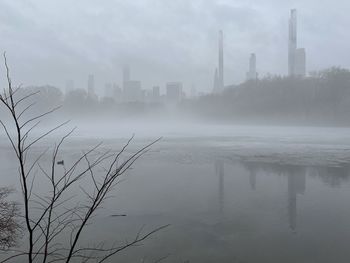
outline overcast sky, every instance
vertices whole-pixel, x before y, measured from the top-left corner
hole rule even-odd
[[[238,83],[244,79],[248,66],[249,53],[257,53],[258,69],[261,75],[268,73],[283,74],[287,73],[287,55],[288,21],[290,8],[298,8],[298,46],[306,48],[308,71],[320,69],[336,65],[350,68],[350,54],[349,50],[350,0],[344,0],[214,0],[45,0],[0,0],[0,51],[7,51],[14,81],[25,85],[38,84],[52,84],[64,88],[66,80],[75,79],[75,87],[86,87],[88,73],[94,73],[97,86],[102,92],[105,82],[121,82],[121,66],[126,63],[130,64],[132,79],[141,80],[144,88],[150,88],[154,85],[164,86],[167,81],[183,81],[187,90],[194,84],[198,90],[209,91],[212,87],[214,70],[217,65],[217,33],[220,28],[224,31],[225,43],[225,84]],[[2,85],[4,80],[2,71],[0,79]]]

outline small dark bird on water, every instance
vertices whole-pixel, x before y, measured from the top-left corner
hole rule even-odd
[[[58,161],[57,164],[58,165],[64,165],[64,160],[60,160],[62,161]]]

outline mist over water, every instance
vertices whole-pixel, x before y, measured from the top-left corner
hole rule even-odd
[[[348,263],[350,256],[350,60],[348,48],[349,1],[274,1],[185,0],[93,1],[48,1],[40,0],[18,1],[2,0],[0,4],[0,51],[5,51],[0,75],[0,261],[9,258],[9,262],[139,262],[144,263],[159,262],[314,263]]]
[[[82,124],[63,149],[60,158],[67,160],[102,140],[106,148],[120,149],[130,135],[128,131],[133,130],[137,136],[129,151],[131,152],[162,134],[164,138],[152,148],[127,174],[110,199],[106,203],[83,238],[87,244],[101,237],[109,242],[130,238],[145,224],[147,229],[170,223],[170,228],[152,238],[141,247],[128,250],[119,257],[122,262],[132,262],[141,258],[159,258],[169,253],[168,263],[183,260],[206,262],[258,262],[309,262],[317,258],[317,262],[329,262],[336,258],[338,262],[347,262],[349,253],[346,245],[349,241],[350,235],[347,227],[350,216],[348,201],[350,193],[349,169],[350,151],[350,134],[347,128],[272,127],[189,124],[180,129],[178,123],[148,126],[143,123],[128,122],[120,125],[102,124],[95,128]],[[11,171],[16,168],[10,149],[2,138],[1,151],[1,166],[4,172],[2,182],[7,185],[17,185],[17,179]],[[37,148],[38,151],[60,138],[53,136]],[[123,213],[127,217],[117,217]]]

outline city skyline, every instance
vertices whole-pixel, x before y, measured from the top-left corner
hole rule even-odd
[[[226,84],[237,84],[245,79],[247,68],[241,65],[246,65],[247,57],[252,51],[258,55],[260,76],[264,76],[267,72],[285,75],[287,71],[286,64],[288,13],[291,8],[298,8],[300,16],[299,25],[300,45],[306,47],[308,52],[308,69],[317,70],[332,66],[350,67],[350,60],[346,52],[346,41],[321,41],[326,36],[327,40],[338,39],[345,35],[341,28],[333,29],[337,23],[334,19],[342,20],[347,19],[343,12],[349,4],[343,2],[338,9],[331,8],[331,2],[325,3],[329,12],[325,14],[320,11],[321,7],[296,1],[280,4],[269,1],[263,6],[255,2],[248,5],[239,1],[234,5],[227,1],[213,1],[209,3],[202,1],[195,1],[191,4],[180,1],[172,5],[182,10],[170,20],[166,19],[168,7],[159,1],[140,1],[128,7],[118,2],[107,2],[105,7],[95,9],[95,4],[89,1],[72,5],[70,11],[63,18],[56,15],[56,11],[45,5],[31,2],[22,8],[22,13],[18,13],[18,9],[24,3],[4,0],[1,4],[1,12],[14,14],[14,22],[4,15],[0,32],[3,40],[0,44],[0,50],[6,50],[19,82],[29,85],[44,84],[48,83],[63,88],[67,79],[75,79],[75,87],[81,87],[86,81],[86,75],[94,71],[97,83],[102,83],[97,92],[103,92],[104,82],[121,82],[118,69],[127,62],[133,67],[135,74],[149,87],[171,81],[182,80],[187,88],[194,84],[198,90],[207,92],[212,89],[213,69],[213,61],[216,61],[217,31],[221,28],[225,34],[225,42],[229,43],[225,48]],[[145,9],[143,16],[137,20],[128,14],[143,8],[148,2],[157,3],[153,9]],[[163,21],[154,28],[144,35],[141,29],[156,21]],[[11,42],[23,37],[22,26],[29,38],[22,44],[12,45]],[[176,27],[181,19],[187,20],[186,29]],[[66,8],[69,2],[63,1],[57,4],[57,10]],[[35,26],[49,17],[53,19],[52,23],[42,23],[40,27]],[[96,31],[102,23],[109,25],[101,31]],[[336,50],[333,54],[323,54],[328,50]],[[78,21],[73,25],[69,21],[77,18]],[[37,66],[33,68],[29,67],[34,61]],[[40,39],[36,36],[46,32]],[[36,55],[39,51],[43,51],[41,56]],[[327,57],[319,57],[320,52]],[[174,28],[170,33],[169,28]]]
[[[297,10],[296,9],[291,9],[288,27],[288,77],[303,77],[307,76],[306,67],[306,55],[305,48],[298,48]],[[129,64],[125,64],[122,68],[122,99],[124,102],[141,101],[145,101],[147,92],[151,93],[150,89],[142,89],[142,81],[131,80],[130,68]],[[224,73],[225,69],[224,64],[225,57],[224,52],[224,34],[222,30],[219,30],[218,35],[218,63],[215,70],[212,93],[220,93],[225,89]],[[256,67],[257,60],[255,52],[250,54],[248,71],[246,74],[246,81],[258,79],[257,65]],[[169,102],[169,91],[172,92],[169,88],[169,83],[179,83],[180,88],[175,88],[177,95],[171,95],[177,97],[172,101],[180,101],[185,95],[182,82],[166,82],[165,93],[166,97]],[[89,74],[88,85],[88,94],[95,89],[90,87],[94,85],[94,76]],[[115,97],[116,91],[112,92],[114,96],[106,96],[107,92],[105,90],[105,97]],[[70,90],[67,87],[66,90]]]

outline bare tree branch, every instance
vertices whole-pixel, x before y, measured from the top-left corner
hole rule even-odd
[[[68,138],[74,133],[75,128],[66,133],[53,147],[49,147],[38,155],[31,151],[39,142],[55,131],[68,124],[68,121],[55,126],[29,142],[33,131],[40,123],[42,119],[60,108],[56,108],[26,119],[26,113],[35,106],[35,102],[28,105],[21,105],[22,110],[18,109],[18,104],[26,102],[40,92],[33,92],[19,96],[14,96],[22,87],[13,89],[5,52],[4,57],[8,87],[0,96],[0,104],[5,106],[11,118],[14,128],[14,132],[0,119],[0,123],[12,147],[17,159],[23,206],[22,217],[25,223],[26,250],[10,250],[16,254],[12,254],[0,262],[5,262],[26,256],[29,263],[38,262],[64,262],[68,263],[78,259],[84,262],[103,262],[125,249],[141,244],[145,239],[168,226],[159,227],[146,234],[142,235],[140,230],[132,241],[120,246],[114,245],[108,248],[104,247],[103,243],[94,247],[85,247],[80,244],[81,235],[102,206],[105,200],[110,197],[111,192],[121,180],[122,175],[161,138],[157,139],[131,154],[123,163],[119,162],[121,156],[126,154],[127,150],[134,138],[134,134],[119,151],[103,150],[100,143],[83,152],[75,161],[59,160],[61,149]],[[16,207],[1,202],[1,190],[0,192],[0,209],[5,207],[12,216],[17,212]],[[40,163],[43,158],[48,155],[49,148],[53,150],[50,156],[49,167]],[[36,190],[37,180],[49,189],[42,193]],[[75,196],[76,189],[81,190],[85,198]],[[90,183],[92,189],[82,186],[87,179]],[[2,225],[3,216],[0,212],[0,230]],[[62,245],[60,240],[70,240]],[[59,169],[59,165],[63,166],[63,171]],[[7,235],[7,241],[13,241]],[[0,245],[2,236],[0,231]],[[13,222],[11,226],[16,226]]]

